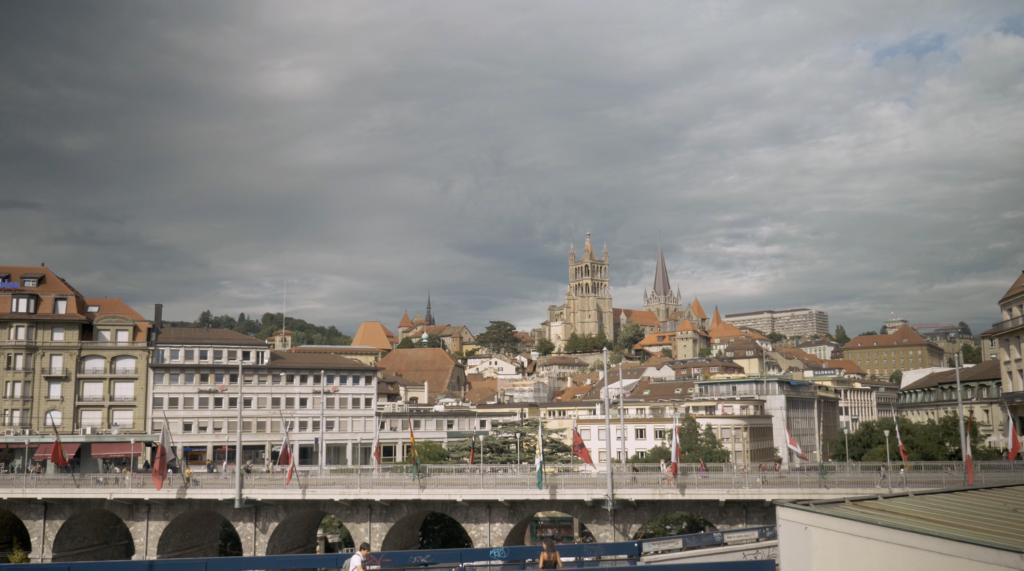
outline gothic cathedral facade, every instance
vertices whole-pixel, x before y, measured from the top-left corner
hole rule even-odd
[[[596,335],[602,331],[611,340],[614,336],[612,299],[609,282],[609,258],[606,246],[600,259],[595,257],[588,231],[582,257],[577,259],[572,245],[568,257],[569,282],[563,306],[548,306],[548,318],[542,325],[542,336],[551,340],[559,350],[567,339],[574,333],[579,336]]]

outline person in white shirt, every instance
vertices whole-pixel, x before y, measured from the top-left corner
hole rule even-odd
[[[365,571],[363,564],[365,558],[369,555],[370,547],[366,541],[360,544],[357,552],[349,560],[347,571]]]

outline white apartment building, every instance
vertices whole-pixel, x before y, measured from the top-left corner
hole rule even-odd
[[[518,379],[523,377],[521,370],[525,369],[524,365],[517,364],[514,360],[504,357],[490,356],[485,358],[470,358],[467,362],[467,367],[466,374],[478,374],[482,375],[486,378],[511,379]]]
[[[738,327],[749,327],[758,330],[765,334],[778,333],[791,337],[798,336],[807,338],[813,335],[825,335],[829,333],[829,325],[827,312],[805,308],[784,310],[772,310],[726,315],[724,320]]]
[[[149,414],[151,431],[156,434],[167,425],[178,451],[192,463],[235,461],[238,407],[242,407],[242,460],[259,465],[267,458],[276,459],[286,423],[301,466],[319,464],[318,443],[323,422],[326,459],[332,465],[351,465],[359,441],[372,437],[379,369],[357,361],[333,354],[276,352],[263,341],[228,330],[182,328],[165,328],[157,332],[149,376],[150,387]]]
[[[431,441],[440,443],[447,448],[449,442],[471,438],[474,432],[479,438],[489,436],[495,422],[511,421],[518,418],[518,412],[507,409],[483,410],[463,402],[442,402],[435,405],[408,403],[393,403],[381,404],[378,418],[382,463],[403,463],[410,449],[410,425],[418,442]],[[373,437],[368,440],[361,441],[361,464],[369,464]],[[481,463],[481,456],[477,455],[476,462]],[[532,451],[528,461],[533,462]]]

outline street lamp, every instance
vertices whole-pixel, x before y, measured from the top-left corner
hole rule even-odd
[[[846,462],[848,463],[850,462],[849,453],[849,449],[848,438],[849,430],[848,428],[844,428],[845,441],[846,445]]]
[[[886,464],[886,469],[887,475],[891,468],[890,466],[889,439],[890,431],[886,429],[887,430],[883,430],[886,440],[886,455],[887,459]]]
[[[520,443],[520,441],[521,433],[517,431],[516,433],[517,445],[517,464],[521,464]]]

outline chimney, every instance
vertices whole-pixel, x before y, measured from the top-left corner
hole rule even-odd
[[[162,326],[162,304],[158,303],[154,307],[154,327],[158,333]]]
[[[42,262],[41,265],[41,267],[45,267],[45,262]]]

